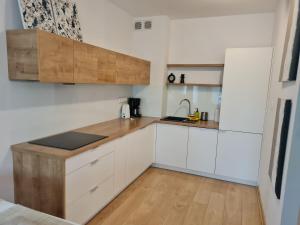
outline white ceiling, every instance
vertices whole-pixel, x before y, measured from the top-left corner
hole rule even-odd
[[[130,14],[135,17],[146,17],[151,16],[166,15],[173,19],[180,18],[210,17],[215,16],[221,16],[243,14],[262,13],[269,12],[273,12],[276,7],[277,0],[109,0]]]

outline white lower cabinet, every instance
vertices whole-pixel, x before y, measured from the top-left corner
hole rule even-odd
[[[157,124],[156,147],[156,163],[180,168],[186,168],[187,153],[188,133],[188,127],[182,126],[171,125],[161,124]]]
[[[262,135],[258,134],[236,132],[226,131],[220,131],[218,139],[217,160],[216,165],[216,174],[221,176],[253,182],[257,182],[259,166]]]
[[[140,152],[144,153],[142,154],[140,154],[143,167],[142,165],[142,170],[146,170],[144,169],[147,168],[152,165],[155,160],[155,150],[156,130],[156,124],[153,124],[141,130],[142,134],[143,134],[140,140],[140,145],[141,147]]]
[[[66,219],[79,224],[84,224],[103,208],[110,201],[114,195],[114,180],[112,176],[111,178],[96,186],[79,199],[76,201],[71,205],[66,208]]]
[[[137,177],[140,170],[139,160],[140,160],[138,156],[139,146],[139,140],[140,136],[141,136],[139,132],[135,132],[135,133],[130,134],[125,137],[125,143],[123,143],[127,146],[126,165],[126,185],[128,185],[133,181],[134,181],[136,177]]]
[[[215,164],[217,148],[218,134],[218,130],[211,129],[189,128],[188,150],[187,165],[187,169],[193,170],[195,171],[209,173],[213,174],[215,171],[216,162]]]
[[[65,219],[81,224],[85,224],[118,194],[124,189],[154,162],[154,147],[155,129],[156,125],[151,125],[147,127],[136,131],[132,133],[94,149],[71,158],[66,161],[66,171],[65,184],[66,182],[65,194],[66,198]]]
[[[133,181],[145,170],[154,162],[153,156],[154,148],[154,129],[155,125],[154,125],[141,129],[138,131],[128,135],[124,139],[124,146],[128,146],[127,151],[127,158],[126,162],[127,162],[126,170],[127,184],[129,184]]]
[[[114,175],[114,151],[102,157],[97,159],[96,159],[90,163],[75,171],[67,176],[66,177],[66,204],[71,204],[74,200],[78,199],[86,193],[86,192],[91,190],[96,187],[107,179]]]
[[[117,194],[121,192],[127,185],[126,168],[127,163],[126,159],[127,157],[128,147],[126,143],[126,136],[124,137],[122,137],[117,140],[116,141],[115,160],[115,194]]]

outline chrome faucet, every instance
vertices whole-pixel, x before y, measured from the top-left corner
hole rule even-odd
[[[191,103],[189,99],[184,99],[180,101],[180,105],[184,102],[186,101],[189,105],[189,116],[191,113]]]

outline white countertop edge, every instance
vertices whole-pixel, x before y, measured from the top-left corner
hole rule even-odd
[[[4,212],[9,209],[17,205],[14,204],[9,202],[8,202],[4,200],[0,199],[0,213]],[[55,219],[58,221],[63,221],[69,223],[71,225],[79,225],[73,222],[69,221],[59,218],[43,213],[40,212],[40,213],[45,215],[46,216],[54,217],[52,218]]]
[[[10,203],[1,199],[0,200],[0,213],[5,211],[10,208],[14,206],[14,204],[12,203]]]

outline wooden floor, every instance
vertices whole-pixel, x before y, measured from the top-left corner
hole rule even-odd
[[[150,168],[145,173],[123,192],[110,204],[99,213],[88,225],[262,225],[259,203],[256,188],[221,181],[207,178],[190,175],[160,169]]]

